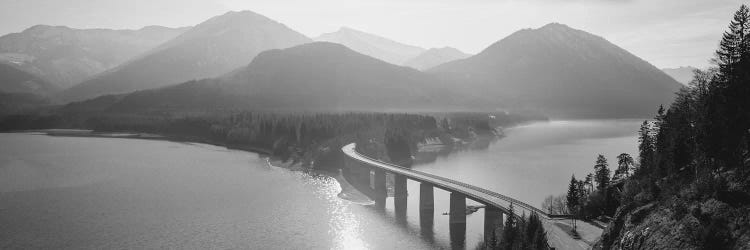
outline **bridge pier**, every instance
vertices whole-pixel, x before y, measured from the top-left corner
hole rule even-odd
[[[357,152],[353,143],[342,147],[343,152],[348,156],[346,162],[347,168],[343,172],[345,177],[355,180],[351,183],[357,187],[363,187],[369,197],[375,197],[377,203],[376,209],[384,212],[387,194],[386,173],[394,174],[394,201],[396,216],[399,223],[405,222],[406,217],[407,177],[420,182],[420,201],[419,205],[421,234],[429,241],[434,240],[434,186],[450,192],[450,203],[449,232],[452,249],[464,249],[466,237],[466,198],[469,197],[474,200],[491,203],[485,205],[484,232],[486,242],[491,243],[494,237],[495,242],[502,236],[504,216],[515,216],[504,209],[504,202],[494,203],[493,199],[499,199],[509,202],[518,202],[511,198],[482,189],[471,185],[448,179],[376,161],[363,156]],[[523,204],[525,208],[536,210],[528,204]]]
[[[431,217],[434,213],[434,188],[432,184],[428,183],[420,183],[420,214],[429,214]]]
[[[394,202],[395,216],[397,221],[404,224],[406,223],[407,211],[407,197],[404,196],[400,197],[396,196],[395,198],[394,196]]]
[[[465,249],[466,231],[466,224],[464,223],[453,223],[455,224],[450,224],[449,227],[450,241],[451,249],[459,249],[457,250]]]
[[[451,246],[452,249],[465,249],[466,220],[466,197],[464,194],[457,192],[451,192],[450,197],[449,227]]]
[[[397,220],[406,223],[407,203],[407,198],[408,194],[407,187],[407,179],[405,175],[394,174],[394,203],[395,213]]]
[[[431,183],[423,182],[420,185],[420,198],[419,207],[421,235],[425,239],[429,242],[432,242],[434,237],[433,226],[434,228],[434,187]]]
[[[394,173],[395,180],[394,187],[394,196],[397,197],[405,197],[408,195],[407,186],[407,180],[406,176],[397,174]]]
[[[373,188],[375,191],[377,197],[378,195],[378,198],[383,197],[387,197],[386,178],[386,173],[384,170],[380,169],[373,169],[374,173]]]
[[[485,207],[484,230],[484,235],[485,243],[490,244],[494,239],[495,244],[499,243],[501,233],[503,225],[503,212],[499,209],[491,205],[486,204]]]
[[[466,224],[466,197],[464,194],[457,192],[450,192],[450,200],[449,223],[451,224]]]

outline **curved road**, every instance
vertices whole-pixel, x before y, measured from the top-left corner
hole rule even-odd
[[[478,202],[497,207],[507,213],[509,205],[513,203],[514,209],[523,209],[529,212],[536,212],[543,219],[543,223],[548,237],[549,244],[557,249],[587,249],[591,247],[591,240],[579,240],[573,239],[565,230],[554,224],[568,224],[568,220],[551,218],[548,214],[537,208],[513,198],[482,188],[447,178],[379,161],[359,153],[355,150],[356,144],[352,143],[343,147],[342,150],[348,157],[366,164],[370,166],[379,168],[389,172],[405,176],[409,179],[429,183],[439,188],[453,192],[459,192],[465,195],[469,198]],[[579,225],[579,230],[583,227]]]

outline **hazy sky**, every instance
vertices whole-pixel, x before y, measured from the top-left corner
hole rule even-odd
[[[558,22],[602,36],[659,67],[674,67],[683,65],[706,66],[732,14],[744,1],[738,0],[319,0],[61,0],[0,0],[0,34],[17,32],[36,24],[63,25],[78,28],[138,28],[149,25],[178,26],[190,26],[230,10],[251,10],[269,17],[311,37],[346,26],[383,36],[394,40],[427,48],[449,46],[471,53],[477,53],[494,42],[522,28],[536,28],[550,22]]]

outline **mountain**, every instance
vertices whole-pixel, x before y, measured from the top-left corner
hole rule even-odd
[[[698,68],[687,66],[688,67],[669,68],[665,68],[661,70],[677,81],[681,83],[686,85],[692,80],[694,75],[693,71],[697,69]]]
[[[357,52],[397,65],[402,65],[408,60],[424,52],[426,50],[419,47],[400,43],[375,35],[345,27],[341,27],[338,31],[330,33],[325,33],[314,39],[316,41],[322,41],[342,44]]]
[[[365,111],[412,110],[443,110],[456,107],[458,99],[454,98],[450,90],[436,79],[415,69],[393,65],[356,52],[342,45],[325,42],[316,42],[285,49],[268,50],[260,54],[246,67],[234,71],[218,78],[193,81],[173,86],[136,92],[122,96],[101,97],[87,102],[70,104],[68,109],[89,110],[85,107],[99,107],[106,103],[104,110],[111,112],[133,112],[175,110],[180,111],[191,110],[238,109],[289,111]]]
[[[421,70],[425,70],[447,62],[448,62],[469,57],[472,55],[464,53],[457,49],[450,47],[446,47],[442,48],[432,48],[420,54],[415,57],[410,59],[404,63],[404,66],[408,66],[417,69]]]
[[[136,30],[84,29],[76,29],[60,26],[37,25],[18,33],[8,34],[0,37],[0,63],[13,64],[23,70],[39,76],[49,82],[57,85],[62,88],[67,88],[99,73],[112,68],[165,42],[184,32],[188,28],[169,28],[157,26],[151,26]]]
[[[26,93],[8,93],[0,91],[0,120],[2,120],[2,116],[17,114],[27,114],[32,113],[44,108],[54,108],[49,101],[48,98],[34,94]]]
[[[659,104],[669,104],[673,98],[673,93],[683,86],[649,63],[598,36],[560,24],[552,23],[537,29],[527,29],[521,30],[493,44],[475,56],[447,63],[428,70],[433,74],[449,79],[461,85],[461,89],[480,97],[500,99],[512,106],[540,111],[552,117],[587,118],[602,117],[652,117]]]
[[[139,90],[160,87],[196,79],[215,77],[247,64],[260,52],[271,49],[289,47],[309,42],[309,38],[283,25],[264,16],[248,11],[230,12],[210,19],[192,28],[148,53],[64,91],[60,97],[65,101],[81,100],[104,94],[123,93]]]
[[[38,95],[48,95],[59,90],[57,86],[51,84],[37,76],[19,69],[16,66],[3,63],[0,63],[0,92],[9,93],[22,93]]]

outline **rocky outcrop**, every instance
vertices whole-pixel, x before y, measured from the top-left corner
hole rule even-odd
[[[726,203],[715,199],[710,199],[700,202],[696,201],[689,203],[678,198],[673,198],[664,202],[655,202],[636,207],[621,207],[608,227],[603,233],[600,241],[595,245],[594,249],[679,249],[683,250],[694,249],[750,249],[750,234],[748,234],[748,207],[733,207]]]

